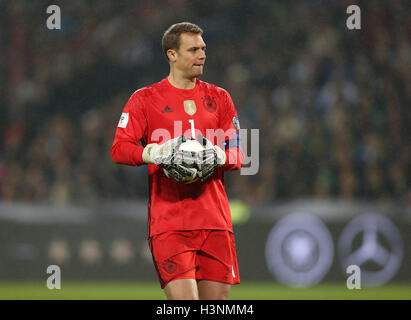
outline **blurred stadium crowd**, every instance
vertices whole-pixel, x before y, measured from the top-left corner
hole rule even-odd
[[[115,130],[123,108],[130,95],[138,88],[162,80],[168,73],[168,66],[161,49],[161,36],[167,27],[175,22],[192,21],[204,29],[208,56],[203,79],[229,90],[236,106],[242,128],[260,128],[260,169],[256,176],[241,176],[237,173],[227,173],[228,194],[250,203],[260,203],[306,197],[322,198],[390,200],[411,204],[411,25],[408,0],[358,1],[362,14],[362,30],[351,31],[346,28],[346,8],[352,1],[192,1],[185,0],[163,1],[66,1],[61,3],[62,30],[46,29],[46,6],[60,1],[0,1],[0,199],[6,201],[64,203],[93,203],[103,199],[148,199],[146,169],[115,165],[109,156]]]

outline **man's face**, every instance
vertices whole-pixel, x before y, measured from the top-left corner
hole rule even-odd
[[[201,36],[202,35],[188,33],[184,33],[180,35],[180,47],[175,53],[174,68],[177,68],[185,77],[190,78],[198,77],[203,74],[203,67],[206,59],[205,48],[206,46]]]

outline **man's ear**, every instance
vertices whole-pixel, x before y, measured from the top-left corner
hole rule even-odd
[[[167,56],[170,62],[175,62],[177,54],[177,52],[176,51],[172,49],[168,49],[167,52]]]

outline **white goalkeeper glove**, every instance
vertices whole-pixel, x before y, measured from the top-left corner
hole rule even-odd
[[[226,155],[224,151],[218,146],[214,145],[206,138],[200,134],[198,136],[198,141],[204,146],[204,150],[202,152],[202,156],[200,161],[198,164],[199,170],[197,174],[199,175],[201,181],[205,181],[212,175],[214,171],[217,166],[223,166],[226,162]]]
[[[155,164],[167,170],[168,174],[169,174],[175,179],[179,181],[184,181],[185,177],[190,176],[194,177],[196,173],[196,169],[192,168],[188,168],[182,164],[181,157],[179,153],[178,148],[182,143],[186,141],[186,136],[181,136],[176,138],[168,140],[168,141],[160,145],[156,143],[149,144],[144,148],[142,156],[144,162],[148,164]]]

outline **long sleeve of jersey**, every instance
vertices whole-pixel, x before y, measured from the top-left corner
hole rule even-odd
[[[115,163],[137,166],[144,165],[142,155],[144,148],[138,144],[140,140],[146,141],[147,129],[147,119],[144,110],[144,105],[141,103],[136,94],[133,94],[128,101],[125,106],[116,130],[115,138],[111,150],[111,154],[112,158]]]
[[[237,170],[241,168],[243,164],[244,159],[244,155],[241,149],[240,132],[240,127],[237,113],[231,97],[227,91],[224,91],[224,99],[226,107],[220,116],[220,126],[225,132],[225,139],[223,148],[226,154],[226,164],[221,168],[225,171]]]

